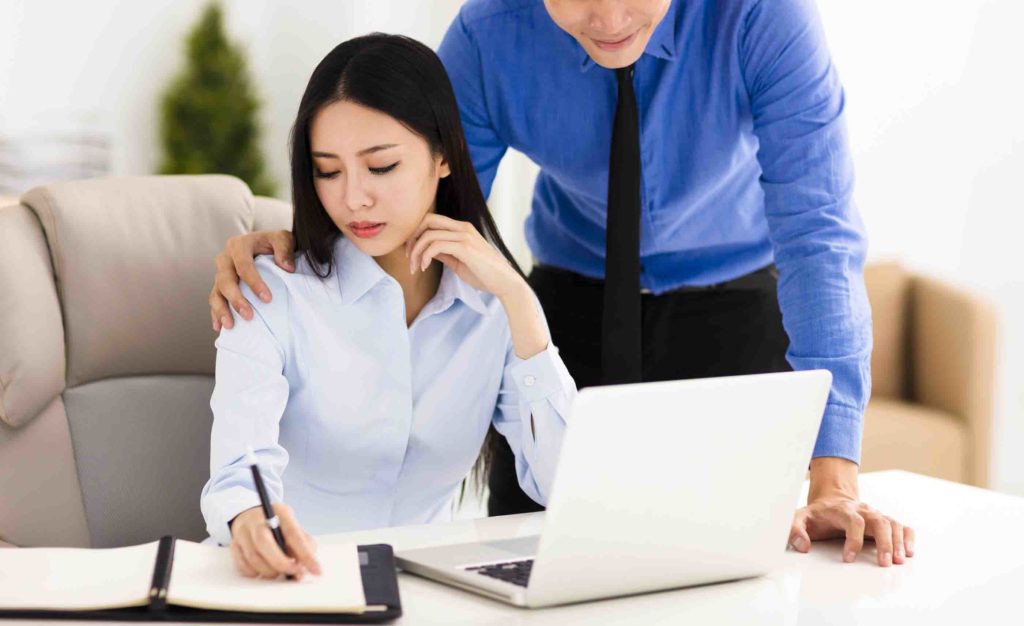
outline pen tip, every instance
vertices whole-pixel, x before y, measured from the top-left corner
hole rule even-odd
[[[251,445],[247,444],[246,447],[246,462],[251,465],[257,464],[257,459]]]

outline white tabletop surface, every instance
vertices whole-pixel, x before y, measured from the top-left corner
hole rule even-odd
[[[1024,499],[904,472],[888,471],[861,475],[861,495],[865,502],[916,528],[916,555],[905,564],[884,568],[877,567],[872,543],[854,564],[841,562],[841,540],[813,544],[810,554],[787,551],[782,568],[769,576],[735,582],[538,610],[520,609],[404,573],[398,575],[404,614],[396,625],[499,625],[536,624],[562,626],[573,624],[780,624],[962,624],[965,620],[1024,625],[1024,611],[1019,603],[1024,596]],[[544,514],[538,513],[421,526],[384,529],[317,537],[319,543],[354,540],[360,543],[389,543],[398,549],[512,537],[539,533]],[[39,621],[21,621],[26,626],[38,626]]]

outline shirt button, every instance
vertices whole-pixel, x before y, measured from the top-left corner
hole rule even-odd
[[[531,375],[526,375],[528,376],[525,376],[523,381],[526,387],[531,387],[536,383],[536,379],[535,377]]]

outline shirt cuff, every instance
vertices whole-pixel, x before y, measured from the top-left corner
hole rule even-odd
[[[203,503],[203,507],[207,520],[207,530],[212,538],[219,544],[223,546],[231,545],[232,537],[228,522],[242,512],[253,507],[260,506],[259,496],[255,491],[242,487],[235,486],[218,493],[210,494]]]
[[[831,403],[826,406],[822,422],[812,456],[812,458],[825,457],[841,457],[860,465],[863,424],[863,412],[846,406]]]
[[[511,375],[521,400],[530,403],[548,398],[562,391],[562,385],[557,364],[559,359],[557,349],[549,339],[546,348],[537,354],[527,359],[522,359],[513,354],[512,359],[509,365]]]

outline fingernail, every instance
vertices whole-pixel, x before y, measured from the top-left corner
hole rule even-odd
[[[266,291],[261,291],[259,295],[260,299],[264,302],[269,302],[270,300],[270,296],[268,292]]]
[[[892,565],[892,553],[888,552],[884,552],[882,556],[882,566],[888,566]]]
[[[856,554],[852,551],[848,551],[844,554],[844,558],[843,556],[845,562],[852,562],[855,558]]]
[[[899,547],[901,548],[898,548],[896,553],[899,558],[901,559],[905,558],[905,552],[903,547]]]
[[[287,261],[287,259],[284,263],[285,267],[289,269],[293,269],[294,268],[294,264],[290,261]]]
[[[906,551],[909,553],[913,552],[914,548],[913,546],[913,542],[907,542],[906,545]]]
[[[799,550],[803,550],[805,545],[804,538],[798,537],[793,540],[792,544],[795,549]]]
[[[229,320],[226,316],[221,318],[221,322],[222,326],[229,328],[230,328],[230,322]]]

